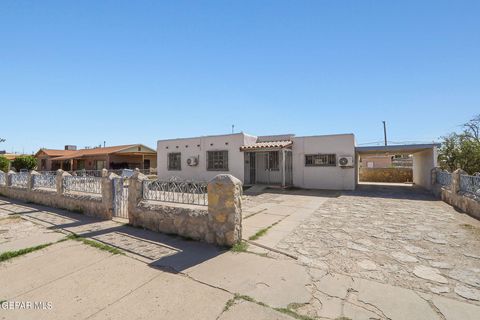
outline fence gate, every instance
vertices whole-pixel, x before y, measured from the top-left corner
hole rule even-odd
[[[128,191],[129,179],[124,177],[113,178],[113,187],[114,195],[113,199],[114,205],[113,216],[116,217],[128,219]]]

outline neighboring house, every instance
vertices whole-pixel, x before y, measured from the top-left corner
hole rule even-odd
[[[221,173],[229,173],[241,180],[245,185],[262,184],[284,186],[294,186],[304,188],[347,190],[354,190],[356,183],[355,154],[355,143],[353,134],[346,134],[300,137],[296,137],[292,134],[271,136],[255,136],[242,133],[233,134],[164,140],[159,140],[157,146],[158,177],[162,179],[168,179],[172,177],[194,180],[209,180]]]
[[[65,146],[68,150],[40,149],[36,154],[38,171],[50,171],[60,169],[68,171],[73,170],[100,170],[104,168],[109,169],[133,169],[137,168],[142,169],[156,168],[156,151],[141,144],[126,145],[75,150],[77,148],[70,146]]]
[[[32,156],[30,155],[25,154],[9,153],[2,153],[4,154],[0,154],[0,156],[4,156],[6,158],[10,161],[12,162],[13,161],[18,157]]]
[[[392,167],[392,156],[390,155],[368,155],[366,156],[362,156],[360,160],[360,167],[363,168],[388,168]]]

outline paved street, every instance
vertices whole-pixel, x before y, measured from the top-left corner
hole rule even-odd
[[[53,310],[1,310],[0,319],[67,319],[130,319],[134,313],[137,318],[187,319],[291,319],[292,312],[317,319],[335,319],[341,316],[352,319],[477,319],[480,312],[479,294],[480,284],[480,223],[425,193],[407,188],[362,187],[354,192],[294,191],[266,190],[256,195],[246,195],[244,203],[244,238],[251,243],[247,252],[235,253],[206,244],[130,227],[115,221],[100,221],[75,213],[0,199],[0,252],[30,247],[63,239],[70,232],[119,248],[125,255],[114,255],[74,240],[59,242],[41,250],[0,263],[0,284],[0,300],[15,301],[51,301]],[[254,240],[248,239],[263,229],[267,229]]]

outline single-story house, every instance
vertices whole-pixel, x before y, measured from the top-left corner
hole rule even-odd
[[[356,147],[354,134],[340,134],[297,137],[291,134],[268,136],[255,136],[244,133],[161,140],[157,144],[157,171],[159,179],[169,179],[173,177],[188,180],[208,181],[218,174],[223,173],[231,174],[239,179],[246,185],[262,184],[267,185],[290,186],[311,189],[353,190],[358,183],[359,159],[376,154],[392,155],[403,154],[411,155],[413,175],[413,182],[428,189],[431,187],[430,171],[437,165],[437,144]]]
[[[136,169],[134,168],[145,169],[156,168],[157,158],[155,150],[141,144],[126,145],[103,147],[76,150],[76,148],[71,146],[66,146],[65,150],[45,149],[41,149],[34,155],[37,159],[37,168],[41,171],[51,171],[61,169],[68,171],[75,170],[89,170],[114,169]]]
[[[182,179],[199,180],[209,180],[219,173],[229,173],[241,180],[246,185],[260,184],[320,189],[354,190],[356,183],[355,148],[354,134],[344,134],[298,137],[292,134],[269,136],[255,136],[243,133],[164,140],[159,140],[157,146],[157,169],[159,178],[167,179],[175,176]]]

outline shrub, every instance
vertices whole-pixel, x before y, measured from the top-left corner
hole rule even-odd
[[[23,170],[21,169],[31,170],[35,169],[37,164],[36,158],[32,156],[20,156],[15,158],[16,159],[12,161],[12,167],[13,167],[18,171]]]
[[[7,172],[9,169],[10,162],[6,157],[2,156],[0,156],[0,170],[4,172]]]

